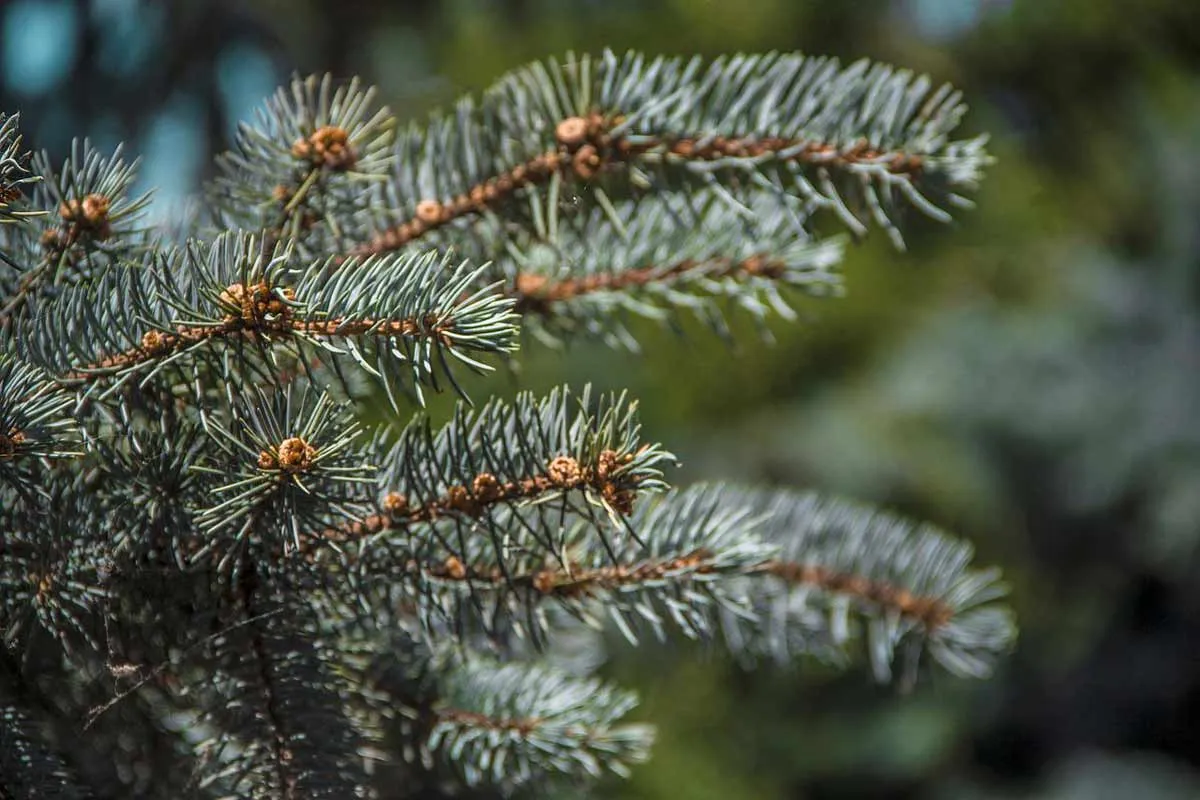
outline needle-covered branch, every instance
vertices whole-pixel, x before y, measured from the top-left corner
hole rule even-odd
[[[393,155],[394,121],[386,107],[374,108],[375,89],[363,89],[356,79],[340,87],[328,76],[297,78],[287,87],[281,88],[258,115],[256,124],[239,124],[233,151],[218,158],[219,177],[209,196],[220,219],[251,229],[262,229],[270,238],[289,238],[301,242],[307,253],[340,252],[347,226],[360,225],[353,218],[366,212],[370,195],[365,189],[385,181]]]
[[[42,153],[34,158],[34,169],[42,178],[35,189],[33,204],[46,212],[39,240],[45,258],[61,270],[71,266],[79,269],[89,256],[129,257],[126,248],[143,242],[145,215],[150,199],[150,194],[134,196],[131,191],[137,176],[138,161],[125,162],[120,146],[108,157],[101,155],[87,140],[73,142],[71,153],[60,168],[56,168],[48,153]]]
[[[647,318],[678,327],[689,313],[725,337],[729,337],[728,319],[739,312],[760,324],[773,315],[791,320],[790,295],[801,293],[820,296],[840,292],[840,276],[835,271],[842,257],[842,239],[817,240],[804,229],[804,215],[757,193],[701,190],[691,196],[664,194],[576,211],[557,211],[560,198],[537,189],[529,193],[533,226],[526,232],[513,233],[494,259],[507,293],[516,298],[516,311],[524,313],[527,327],[542,340],[556,343],[571,336],[599,336],[612,345],[639,348],[625,323],[634,318]]]
[[[468,785],[494,786],[506,791],[541,782],[593,780],[609,772],[628,777],[630,766],[646,759],[654,735],[650,726],[621,722],[637,703],[634,694],[612,688],[596,680],[573,677],[543,665],[514,663],[506,664],[475,660],[453,666],[442,676],[439,699],[425,746],[461,774]]]
[[[335,670],[339,655],[319,643],[320,623],[312,609],[294,600],[295,586],[284,592],[260,567],[243,569],[233,590],[240,605],[238,623],[213,642],[212,671],[196,675],[188,693],[204,712],[193,722],[194,748],[200,756],[195,784],[222,796],[268,800],[336,799],[356,796],[364,780],[362,759],[356,755],[360,737],[346,715],[341,681]]]
[[[70,414],[73,398],[39,370],[15,360],[7,354],[0,353],[0,486],[7,485],[27,493],[39,489],[40,478],[32,462],[45,458],[65,458],[79,455],[79,443],[74,431],[75,423]]]
[[[926,526],[916,526],[886,514],[809,494],[745,492],[716,486],[696,486],[641,506],[627,522],[636,536],[621,537],[609,548],[592,520],[577,516],[567,521],[560,545],[566,561],[547,559],[524,549],[518,536],[503,564],[495,551],[481,544],[463,554],[430,541],[406,563],[410,599],[431,619],[455,619],[457,626],[510,630],[540,642],[553,624],[548,612],[559,608],[596,627],[609,618],[635,643],[646,628],[661,638],[672,628],[694,638],[722,637],[736,653],[748,656],[773,655],[786,660],[804,652],[842,659],[849,644],[863,633],[877,679],[888,680],[897,655],[905,656],[905,681],[911,681],[923,653],[957,676],[983,677],[1011,643],[1014,631],[1009,610],[995,603],[1005,593],[996,571],[973,568],[970,547]],[[509,518],[510,529],[533,528],[532,522]]]
[[[331,519],[357,518],[366,511],[367,490],[375,469],[353,443],[361,431],[348,407],[338,407],[328,395],[309,390],[295,391],[290,387],[269,396],[258,390],[231,409],[231,425],[211,417],[205,424],[214,446],[191,467],[208,478],[205,504],[195,515],[199,548],[190,558],[193,562],[211,555],[218,560],[218,569],[245,559],[252,546],[266,557],[276,561],[300,547],[302,533],[328,525]]]
[[[998,601],[1008,593],[998,569],[974,567],[972,546],[928,525],[915,523],[882,511],[810,493],[750,491],[740,500],[762,509],[765,518],[758,535],[781,548],[778,555],[755,570],[769,583],[789,587],[788,601],[825,612],[829,635],[839,646],[858,636],[864,639],[873,670],[881,681],[891,676],[894,662],[901,656],[904,683],[912,682],[919,660],[925,654],[954,675],[978,678],[989,676],[997,658],[1010,649],[1016,633],[1011,610]],[[749,646],[787,657],[786,627],[792,612],[776,590],[759,593],[755,602],[767,635]]]
[[[437,388],[439,374],[451,381],[451,360],[481,371],[490,368],[477,359],[488,354],[509,352],[516,348],[516,316],[510,311],[514,301],[475,285],[478,271],[465,264],[452,265],[445,256],[405,254],[369,259],[354,271],[329,275],[321,262],[296,262],[289,250],[280,245],[265,254],[254,237],[225,234],[211,245],[195,242],[154,253],[140,266],[112,269],[87,291],[67,291],[28,325],[21,343],[31,360],[50,368],[62,381],[74,386],[108,383],[108,389],[133,376],[144,382],[158,370],[220,347],[235,349],[243,360],[267,357],[279,346],[302,360],[348,358],[392,387],[393,381],[419,392],[421,382]]]
[[[143,222],[150,195],[133,196],[130,191],[136,178],[137,162],[126,163],[119,146],[111,157],[102,156],[86,141],[73,143],[70,156],[57,168],[47,152],[34,156],[32,169],[38,179],[27,202],[23,203],[24,213],[38,217],[32,224],[0,227],[0,251],[7,253],[8,266],[0,265],[0,321],[8,328],[13,318],[35,315],[39,296],[51,297],[64,287],[89,284],[120,264],[138,261],[153,243]]]
[[[865,233],[864,221],[873,219],[901,244],[896,218],[909,206],[942,221],[949,218],[947,207],[964,205],[988,160],[981,139],[951,139],[965,108],[958,92],[902,70],[861,60],[845,68],[834,59],[777,53],[722,58],[706,64],[700,59],[648,58],[634,52],[621,57],[607,50],[600,57],[576,56],[531,65],[506,75],[477,101],[463,100],[452,113],[401,135],[388,202],[396,221],[353,252],[372,253],[397,249],[448,226],[459,225],[460,235],[471,235],[470,218],[489,212],[507,216],[521,211],[513,199],[534,186],[571,183],[582,202],[603,204],[611,193],[745,183],[771,194],[797,196],[811,209],[830,208],[854,233]]]
[[[347,698],[348,709],[394,785],[404,785],[410,792],[469,797],[523,797],[572,796],[606,773],[627,776],[631,767],[645,760],[654,736],[653,727],[625,719],[638,703],[633,693],[541,661],[501,661],[486,655],[464,651],[446,640],[426,646],[381,622],[388,614],[361,618],[340,633],[336,647],[345,656],[344,671],[353,690]]]
[[[0,224],[16,222],[31,216],[36,216],[39,212],[27,209],[24,203],[27,187],[37,182],[40,178],[30,172],[27,162],[27,155],[22,148],[22,142],[19,130],[19,115],[6,115],[0,112]]]
[[[476,545],[504,550],[509,539],[523,534],[512,529],[502,512],[520,507],[536,518],[527,545],[552,558],[559,552],[554,533],[558,519],[569,512],[620,518],[631,513],[639,495],[665,490],[661,468],[673,458],[658,445],[643,442],[635,404],[622,395],[605,395],[593,400],[589,386],[577,397],[564,387],[540,399],[523,392],[511,403],[495,400],[474,411],[459,403],[454,418],[436,433],[427,417],[419,417],[409,424],[389,449],[378,441],[375,448],[380,462],[378,512],[357,522],[320,531],[315,538],[328,542],[386,548],[392,543],[427,538],[420,532],[431,528],[432,539],[448,542],[451,549]]]
[[[37,503],[15,498],[0,486],[0,584],[6,588],[0,595],[0,645],[17,652],[31,652],[33,642],[43,638],[55,641],[68,656],[80,651],[97,652],[100,605],[106,594],[103,578],[110,566],[104,546],[91,535],[103,522],[87,499],[79,481],[65,485],[61,480],[49,484]]]

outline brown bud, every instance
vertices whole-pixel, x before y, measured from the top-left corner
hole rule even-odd
[[[283,441],[279,446],[277,460],[280,469],[288,473],[296,473],[304,471],[310,467],[317,454],[317,450],[299,437],[292,437]]]
[[[103,223],[108,214],[110,203],[109,199],[102,195],[93,193],[86,196],[81,203],[82,218],[91,226],[95,227]]]
[[[446,501],[446,506],[451,509],[465,513],[473,513],[475,509],[475,505],[474,500],[471,496],[466,487],[459,485],[453,485],[447,488]]]
[[[501,487],[499,482],[495,476],[489,473],[481,473],[474,478],[472,486],[473,493],[476,500],[482,502],[490,502],[499,498],[501,494]]]
[[[164,348],[167,343],[167,337],[159,331],[155,330],[149,330],[141,338],[141,345],[142,349],[150,353],[155,353]]]
[[[268,315],[287,315],[291,310],[287,302],[294,299],[294,290],[287,288],[273,290],[266,284],[261,282],[248,287],[239,282],[226,287],[219,295],[218,301],[230,314],[226,319],[241,319],[249,322],[259,320]]]
[[[551,461],[547,468],[547,476],[555,485],[566,488],[576,487],[583,479],[583,472],[578,462],[574,458],[567,456],[558,456]]]
[[[405,514],[408,510],[408,502],[406,496],[398,492],[390,492],[384,496],[381,505],[382,509],[391,516],[399,516]]]
[[[588,133],[588,123],[583,117],[570,117],[560,121],[555,130],[556,139],[559,143],[569,148],[577,147],[586,140]]]
[[[442,212],[442,206],[437,200],[427,199],[419,202],[416,207],[415,212],[417,219],[426,226],[431,226],[436,224],[440,221]]]
[[[109,199],[104,195],[93,193],[80,200],[73,198],[64,201],[59,208],[59,213],[64,221],[78,223],[90,227],[95,227],[102,223],[107,216],[110,204]]]
[[[600,453],[597,460],[596,475],[599,480],[606,481],[621,464],[621,458],[616,452],[610,449],[606,449]]]
[[[580,148],[575,154],[572,160],[572,165],[575,172],[581,179],[588,180],[595,176],[601,167],[602,161],[599,153],[595,147],[589,144]]]
[[[291,153],[295,158],[303,160],[309,160],[312,152],[312,148],[307,138],[302,138],[296,139],[291,148]]]
[[[219,302],[229,310],[236,311],[240,317],[247,295],[247,290],[244,284],[237,282],[227,287],[219,294]]]
[[[93,238],[99,240],[107,239],[111,233],[109,216],[110,204],[109,198],[102,194],[92,193],[81,199],[71,198],[61,204],[58,211],[60,216],[69,229],[65,235],[68,244],[74,243],[81,232],[85,231]],[[51,250],[51,244],[58,246],[61,240],[50,243],[44,235],[43,246]]]
[[[291,149],[292,155],[298,159],[308,161],[315,166],[327,168],[334,171],[343,171],[351,169],[356,165],[357,155],[346,131],[342,127],[326,125],[315,130],[310,136],[296,140]]]

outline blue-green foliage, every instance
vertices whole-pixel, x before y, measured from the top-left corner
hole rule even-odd
[[[459,409],[441,429],[423,415],[364,436],[357,404],[385,393],[394,406],[459,383],[462,370],[485,372],[517,350],[521,324],[555,345],[580,335],[636,347],[627,318],[645,316],[676,326],[689,314],[729,336],[728,316],[792,318],[791,294],[835,294],[843,241],[818,234],[812,218],[826,209],[854,235],[877,223],[897,242],[909,209],[945,221],[989,163],[982,138],[952,139],[964,108],[956,91],[883,65],[780,54],[701,61],[601,54],[519,69],[452,113],[394,136],[395,122],[359,84],[300,78],[273,98],[255,125],[243,125],[203,208],[177,233],[146,229],[133,165],[80,145],[60,170],[40,155],[26,177],[10,122],[0,132],[5,255],[0,386],[1,713],[12,722],[14,785],[67,793],[74,780],[101,793],[167,797],[402,797],[389,784],[532,795],[627,770],[648,756],[650,729],[624,720],[636,699],[552,660],[565,641],[595,656],[610,624],[635,645],[648,635],[719,641],[745,660],[811,654],[845,666],[864,648],[876,678],[912,684],[929,667],[982,678],[1012,643],[1014,629],[996,572],[973,567],[970,548],[939,531],[818,495],[718,486],[669,487],[670,452],[644,434],[630,398],[564,390]],[[29,719],[38,713],[87,718],[77,741],[40,733]]]

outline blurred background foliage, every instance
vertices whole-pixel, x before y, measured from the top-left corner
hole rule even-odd
[[[590,381],[640,396],[648,432],[681,455],[678,482],[707,478],[814,487],[880,503],[938,523],[976,542],[983,560],[1005,566],[1023,627],[1019,648],[992,682],[936,681],[903,698],[872,686],[864,671],[838,675],[811,664],[745,670],[714,652],[674,645],[618,654],[605,670],[642,690],[642,714],[661,725],[654,760],[605,794],[631,798],[1194,798],[1200,787],[1200,387],[1200,4],[1189,0],[862,0],[221,0],[16,0],[0,4],[0,109],[21,110],[28,143],[62,154],[74,135],[143,155],[142,181],[159,189],[156,208],[165,217],[207,177],[211,156],[272,89],[295,71],[364,76],[402,117],[419,116],[535,57],[608,47],[674,53],[785,49],[891,61],[959,85],[973,104],[967,132],[990,130],[997,162],[978,197],[979,207],[948,228],[923,226],[899,255],[876,234],[850,252],[844,300],[803,303],[804,324],[777,326],[774,347],[744,335],[735,349],[698,330],[682,338],[646,328],[641,356],[578,345],[561,354],[530,345],[518,371],[473,386],[476,394]]]

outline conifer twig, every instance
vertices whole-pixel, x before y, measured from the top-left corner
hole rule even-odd
[[[597,567],[568,566],[564,568],[553,565],[534,571],[504,575],[497,566],[465,566],[454,555],[439,563],[423,563],[413,559],[405,563],[405,571],[432,581],[471,583],[477,590],[516,591],[530,589],[545,598],[580,600],[605,592],[678,581],[694,580],[696,576],[726,575],[781,579],[789,585],[807,587],[865,602],[921,623],[930,630],[949,623],[955,611],[939,597],[918,595],[884,581],[820,566],[778,559],[772,559],[750,567],[731,570],[718,564],[713,554],[701,549],[684,555]]]
[[[689,274],[700,275],[711,279],[757,277],[772,279],[781,277],[787,266],[764,253],[735,261],[730,259],[686,260],[663,266],[648,266],[617,272],[601,273],[580,277],[568,277],[556,280],[535,273],[518,273],[510,291],[516,300],[514,310],[520,313],[550,314],[555,303],[570,301],[584,295],[600,292],[617,292],[656,283],[667,284]]]
[[[612,450],[602,450],[594,465],[582,465],[571,456],[559,455],[548,463],[544,473],[502,482],[489,472],[478,473],[467,485],[452,485],[445,494],[414,505],[400,492],[388,492],[381,501],[382,512],[326,530],[311,538],[337,544],[362,539],[388,530],[397,529],[455,514],[471,517],[481,517],[491,508],[516,502],[529,502],[549,493],[577,490],[591,491],[622,514],[630,514],[637,486],[644,478],[636,473],[619,478],[615,475],[618,469],[631,463],[636,455],[629,453],[622,455]]]
[[[586,117],[569,117],[558,122],[554,132],[559,146],[487,180],[446,201],[430,198],[419,201],[413,218],[375,235],[370,241],[351,250],[350,255],[363,256],[395,250],[456,219],[492,209],[523,188],[544,183],[557,173],[570,180],[589,181],[601,173],[626,168],[637,160],[651,155],[670,161],[712,162],[727,159],[774,159],[832,168],[867,166],[882,168],[894,175],[919,177],[924,158],[920,154],[873,149],[866,140],[858,140],[847,146],[798,138],[706,135],[700,136],[631,136],[618,132],[624,119],[594,113]]]

